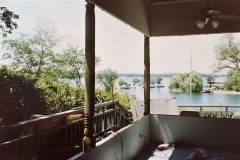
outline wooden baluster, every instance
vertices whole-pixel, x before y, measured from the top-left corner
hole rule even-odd
[[[34,125],[33,128],[33,134],[37,135],[36,138],[34,138],[35,140],[34,144],[36,145],[33,145],[33,157],[31,158],[36,159],[37,159],[39,151],[39,145],[40,145],[39,141],[40,143],[39,138],[40,138],[39,135],[36,134],[38,134],[39,130],[39,125],[37,124],[38,125]]]

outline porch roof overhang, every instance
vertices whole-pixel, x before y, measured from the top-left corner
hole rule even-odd
[[[221,15],[229,15],[240,16],[240,0],[174,0],[87,0],[85,1],[90,2],[127,24],[136,29],[145,35],[150,37],[159,36],[170,36],[183,35],[204,34],[221,33],[240,32],[240,20],[219,19],[220,24],[218,28],[213,28],[210,21],[201,29],[196,26],[196,21],[204,17],[200,14],[200,10],[207,7],[207,2],[210,7],[219,11]]]

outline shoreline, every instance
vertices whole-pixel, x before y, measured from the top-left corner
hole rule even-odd
[[[232,91],[223,91],[219,90],[215,91],[214,89],[213,93],[225,94],[229,94],[240,95],[240,92]]]
[[[240,95],[240,92],[232,91],[227,91],[217,90],[213,90],[213,93],[222,94],[227,94],[236,95]],[[181,90],[170,90],[170,92],[177,93],[185,93]]]

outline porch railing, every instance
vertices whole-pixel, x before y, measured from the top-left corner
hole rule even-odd
[[[184,108],[186,110],[192,110],[199,111],[201,117],[208,117],[225,118],[231,118],[232,114],[236,111],[240,111],[240,105],[228,104],[178,104],[179,109],[180,108]]]
[[[12,126],[0,126],[0,159],[46,159],[57,154],[66,152],[72,149],[77,146],[81,149],[82,140],[84,135],[83,133],[84,129],[84,120],[83,115],[84,111],[84,107],[79,107],[68,111],[40,117],[40,118],[20,122]],[[120,129],[126,126],[131,123],[131,114],[116,101],[114,104],[112,101],[107,102],[95,105],[95,114],[94,118],[95,128],[95,132],[94,136],[97,137],[106,132],[111,130],[115,128]]]
[[[71,110],[55,114],[40,117],[40,118],[20,122],[12,126],[0,126],[0,159],[45,159],[58,154],[66,152],[72,149],[77,146],[81,149],[84,127],[84,119],[83,117],[84,107],[79,107]],[[94,118],[95,128],[95,132],[94,136],[97,137],[101,136],[105,132],[115,129],[120,129],[128,125],[132,122],[132,117],[131,113],[127,110],[117,101],[111,101],[95,105],[95,114]],[[215,115],[217,118],[218,114],[213,114],[218,109],[222,114],[223,118],[229,118],[228,113],[231,113],[231,109],[240,110],[240,105],[207,105],[185,104],[179,104],[178,107],[183,108],[194,110],[198,110],[204,116],[208,116],[212,117]],[[210,114],[206,114],[207,112],[212,113]]]

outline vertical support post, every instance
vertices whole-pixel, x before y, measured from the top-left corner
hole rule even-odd
[[[84,129],[83,148],[83,152],[86,152],[96,147],[96,141],[94,137],[93,138],[94,130],[94,118],[95,88],[95,15],[94,8],[95,8],[94,4],[88,3],[86,5],[85,27],[85,56],[86,60],[85,77],[85,99],[84,120]]]
[[[145,36],[144,37],[144,115],[146,115],[150,114],[150,52],[149,37]]]

